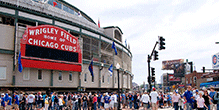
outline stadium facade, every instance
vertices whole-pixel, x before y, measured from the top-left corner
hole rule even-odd
[[[86,88],[86,91],[113,91],[117,89],[118,81],[115,65],[119,63],[121,67],[119,72],[120,78],[120,88],[124,91],[128,91],[131,89],[133,76],[132,71],[132,54],[129,48],[122,43],[122,38],[123,32],[118,26],[112,26],[101,28],[87,15],[84,12],[63,0],[4,0],[0,0],[0,29],[1,33],[0,48],[0,84],[1,90],[13,89],[18,90],[32,91],[37,90],[70,91],[81,91],[81,88]],[[19,73],[18,68],[19,63],[18,61],[19,53],[21,53],[21,62],[23,66],[23,71]],[[91,61],[93,58],[93,71],[94,75],[92,76],[88,68]],[[114,51],[111,47],[113,42],[115,42],[118,54],[116,56]],[[107,71],[111,64],[113,64],[113,73],[111,74]],[[29,37],[25,40],[25,35]]]

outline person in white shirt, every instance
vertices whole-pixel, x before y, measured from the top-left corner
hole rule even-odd
[[[158,107],[157,104],[158,106],[157,101],[158,93],[156,92],[156,88],[153,88],[153,91],[150,93],[151,99],[152,110],[158,110]]]
[[[141,97],[141,99],[140,99],[143,104],[144,110],[147,110],[148,106],[148,105],[150,102],[150,98],[148,94],[146,93],[148,92],[144,92],[144,93]]]
[[[110,101],[111,99],[110,104],[114,110],[116,110],[118,105],[117,100],[117,96],[114,92],[112,96],[111,94]]]
[[[29,94],[27,98],[28,100],[28,110],[29,110],[30,107],[30,110],[34,109],[33,108],[33,103],[35,100],[35,94],[34,96],[32,92],[31,94]]]
[[[58,98],[59,110],[62,110],[63,106],[63,101],[61,97],[62,96],[58,96]]]
[[[200,98],[199,96],[197,99],[197,109],[200,110],[204,110],[204,105],[207,109],[209,108],[205,105],[204,101],[205,102],[204,98],[202,97],[202,93],[199,93]]]

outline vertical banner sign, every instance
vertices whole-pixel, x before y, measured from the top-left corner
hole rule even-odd
[[[212,55],[212,68],[215,69],[219,69],[219,53],[215,53],[217,54]]]
[[[77,37],[75,37],[63,29],[54,26],[48,25],[40,25],[42,26],[32,27],[28,27],[25,32],[22,39],[21,40],[21,59],[23,67],[39,68],[44,69],[60,70],[67,71],[74,71],[81,72],[82,55],[79,43]]]

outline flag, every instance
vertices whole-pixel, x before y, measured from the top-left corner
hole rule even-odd
[[[57,2],[53,2],[53,6],[54,8],[57,4]]]
[[[117,55],[117,50],[114,42],[113,41],[112,47],[115,51],[115,55]]]
[[[21,59],[21,52],[19,52],[18,61],[18,71],[21,73],[23,69]]]
[[[98,26],[100,29],[100,20],[98,18]]]
[[[125,42],[126,48],[127,46],[127,40],[126,38]]]
[[[113,65],[112,63],[108,70],[109,71],[111,75],[109,76],[112,76],[113,70]]]
[[[91,62],[90,63],[90,64],[88,68],[90,72],[92,77],[94,76],[93,73],[93,58]]]

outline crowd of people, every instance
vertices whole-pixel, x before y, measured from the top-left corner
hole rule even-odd
[[[200,110],[219,110],[219,92],[216,92],[212,86],[209,90],[204,88],[204,89],[199,90],[190,86],[188,86],[186,91],[179,93],[178,90],[174,90],[173,93],[169,92],[165,93],[161,91],[156,91],[155,87],[151,92],[145,92],[141,94],[136,92],[134,93],[130,92],[126,93],[121,93],[120,98],[116,92],[108,93],[77,93],[73,92],[59,93],[53,92],[48,94],[40,92],[36,93],[31,92],[29,93],[19,92],[14,92],[8,91],[5,93],[1,93],[1,97],[0,99],[1,103],[0,106],[0,110],[58,110],[116,110],[121,103],[120,107],[124,109],[139,109],[140,107],[145,110],[149,109],[156,110],[159,108],[173,108],[176,110],[191,110],[195,109]]]

